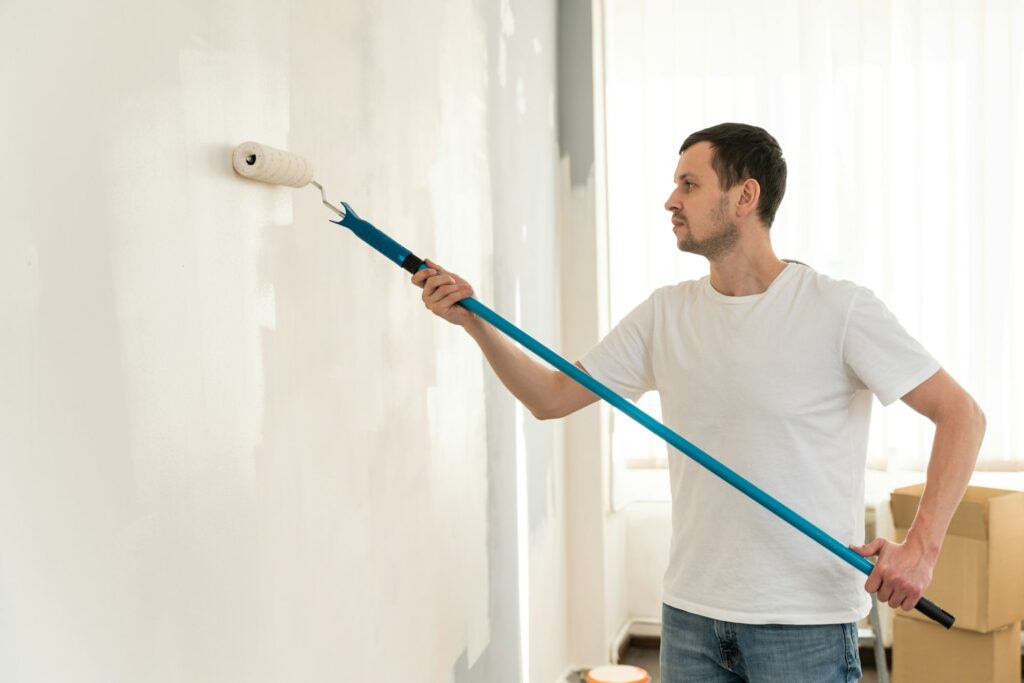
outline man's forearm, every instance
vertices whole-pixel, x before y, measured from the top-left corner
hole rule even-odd
[[[972,400],[967,410],[953,411],[937,419],[932,451],[927,471],[926,485],[917,514],[907,537],[907,541],[921,544],[926,554],[933,560],[937,557],[952,516],[963,496],[975,466],[985,429],[984,415]]]
[[[529,356],[512,341],[488,323],[478,317],[463,327],[480,347],[489,363],[499,378],[509,391],[529,409],[534,416],[542,417],[554,392],[555,372]]]

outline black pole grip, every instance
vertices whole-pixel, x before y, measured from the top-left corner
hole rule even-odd
[[[926,598],[922,597],[915,606],[915,609],[931,619],[935,621],[947,629],[951,628],[956,618],[944,610],[937,605]]]
[[[416,256],[410,252],[405,258],[400,266],[404,269],[413,274],[417,273],[424,262]]]

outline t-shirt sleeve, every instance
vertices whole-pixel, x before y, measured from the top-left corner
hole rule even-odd
[[[653,324],[654,292],[649,297],[631,311],[596,345],[587,352],[579,361],[590,375],[627,399],[634,401],[648,391],[656,389],[652,368],[651,347]]]
[[[843,342],[843,360],[850,373],[877,396],[884,407],[900,398],[937,372],[941,366],[903,327],[885,305],[869,290],[859,287],[852,302]]]

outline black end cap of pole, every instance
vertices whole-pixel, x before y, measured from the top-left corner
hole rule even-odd
[[[954,625],[955,617],[937,605],[926,598],[922,597],[915,606],[915,609],[944,627],[948,630]]]

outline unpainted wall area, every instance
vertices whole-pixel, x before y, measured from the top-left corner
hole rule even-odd
[[[562,586],[559,462],[550,425],[523,420],[466,335],[427,314],[406,274],[328,220],[315,190],[274,188],[242,180],[230,172],[229,150],[250,138],[310,157],[325,188],[421,256],[431,256],[470,279],[481,299],[543,340],[555,343],[554,9],[479,2],[382,3],[160,2],[92,2],[0,5],[0,92],[4,92],[0,313],[3,319],[0,409],[0,679],[19,681],[300,681],[376,679],[460,681],[553,680],[566,662],[564,609],[549,607],[536,625],[522,604],[559,605]]]

